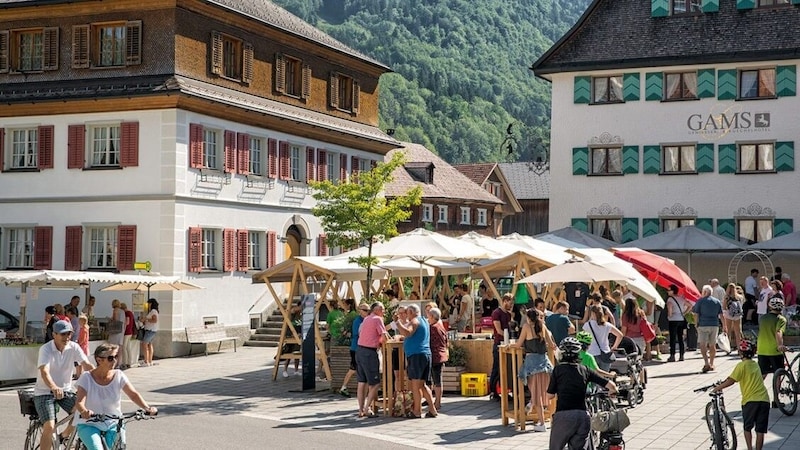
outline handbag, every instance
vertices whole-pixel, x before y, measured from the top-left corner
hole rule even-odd
[[[600,432],[621,432],[630,425],[630,420],[625,409],[617,409],[615,410],[598,412],[591,417],[591,426],[592,430]]]
[[[123,332],[124,323],[122,321],[118,320],[110,320],[107,325],[106,327],[106,331],[110,334],[119,334]]]
[[[731,353],[731,348],[729,339],[725,333],[722,333],[717,336],[716,343],[716,345],[720,347],[721,350],[727,353]]]
[[[656,336],[655,330],[654,326],[643,317],[640,317],[639,320],[640,331],[645,342],[650,342],[654,340]]]
[[[406,390],[402,390],[395,393],[393,408],[392,413],[391,412],[392,417],[403,417],[410,413],[411,413],[413,405],[413,396],[411,392]]]
[[[605,364],[609,364],[616,361],[616,357],[615,353],[611,351],[607,352],[603,352],[602,349],[600,355],[596,358]],[[595,342],[599,342],[596,335],[590,322],[587,322],[590,328],[592,335],[594,336]],[[599,349],[599,344],[598,347]]]

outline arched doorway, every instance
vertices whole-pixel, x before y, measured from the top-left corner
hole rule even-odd
[[[306,250],[304,243],[304,237],[300,228],[295,225],[291,225],[287,230],[285,236],[286,236],[284,252],[285,258],[287,260],[294,256],[305,256]]]

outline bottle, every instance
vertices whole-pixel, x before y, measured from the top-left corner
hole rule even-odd
[[[504,339],[503,341],[504,345],[508,345],[509,343],[509,331],[508,329],[504,329]]]

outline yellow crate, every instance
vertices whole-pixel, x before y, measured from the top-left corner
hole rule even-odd
[[[488,395],[488,387],[487,374],[483,373],[465,373],[461,375],[461,395],[468,397],[476,397]]]

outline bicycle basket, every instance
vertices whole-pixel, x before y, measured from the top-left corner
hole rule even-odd
[[[34,401],[34,389],[19,389],[18,393],[20,408],[21,415],[37,416]]]
[[[602,411],[595,414],[591,419],[591,427],[594,431],[603,432],[613,431],[614,432],[621,432],[631,424],[625,409],[618,409],[618,410],[608,411]]]

